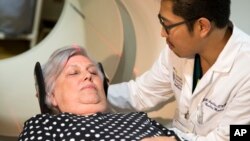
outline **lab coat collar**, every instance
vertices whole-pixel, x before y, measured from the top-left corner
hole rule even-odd
[[[232,34],[225,46],[224,48],[218,57],[216,62],[215,63],[211,68],[212,71],[217,72],[225,73],[229,72],[231,68],[233,65],[235,59],[240,48],[240,47],[238,44],[237,46],[240,35],[239,37],[239,29],[232,24]]]
[[[232,34],[225,46],[224,48],[218,57],[214,65],[209,69],[207,73],[205,73],[203,77],[200,81],[201,84],[198,84],[192,96],[196,96],[201,90],[205,89],[208,84],[210,84],[213,78],[219,75],[219,73],[228,73],[231,69],[233,65],[235,59],[237,55],[240,48],[239,44],[240,36],[239,33],[240,32],[238,28],[232,25]],[[213,74],[217,71],[218,75]]]
[[[192,84],[193,78],[192,76],[194,76],[189,74],[193,74],[194,59],[186,59],[184,65],[185,70],[184,68],[183,71],[183,75],[185,79],[187,85],[189,89],[190,95],[192,95],[192,86],[193,88]],[[193,67],[190,67],[191,66]]]

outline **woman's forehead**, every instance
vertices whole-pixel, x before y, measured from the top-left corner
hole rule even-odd
[[[69,58],[67,63],[81,62],[92,63],[90,59],[88,57],[81,55],[76,55],[74,56],[73,56]]]
[[[65,65],[65,67],[74,66],[80,66],[84,67],[95,66],[93,62],[87,57],[80,55],[75,55],[77,56],[73,56],[68,59]]]

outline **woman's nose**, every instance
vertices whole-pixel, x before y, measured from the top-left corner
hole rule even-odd
[[[84,73],[84,80],[92,80],[92,74],[88,72]]]

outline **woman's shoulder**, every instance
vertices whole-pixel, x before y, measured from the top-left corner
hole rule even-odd
[[[41,122],[45,122],[49,120],[49,119],[53,117],[50,117],[53,115],[47,114],[38,114],[36,115],[35,115],[28,119],[28,120],[24,123],[27,124],[37,123],[37,124]]]

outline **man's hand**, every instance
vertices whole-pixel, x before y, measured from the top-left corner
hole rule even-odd
[[[142,139],[141,141],[176,141],[175,137],[173,136],[169,137],[163,136],[159,136],[161,137],[151,137]]]

